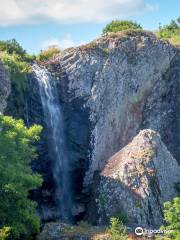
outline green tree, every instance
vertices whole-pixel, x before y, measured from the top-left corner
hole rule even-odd
[[[168,24],[164,26],[161,26],[160,24],[158,32],[157,33],[158,37],[166,39],[170,38],[176,35],[179,35],[180,33],[180,18],[176,19],[178,20],[173,20]]]
[[[162,229],[169,230],[171,231],[168,233],[167,234],[171,239],[178,240],[180,239],[180,197],[176,197],[170,202],[168,202],[164,203],[164,218],[166,222],[166,226],[163,226]]]
[[[103,34],[110,32],[115,32],[115,33],[120,31],[129,30],[142,30],[142,27],[138,24],[136,22],[124,20],[113,20],[112,22],[106,25],[106,26],[103,30]]]
[[[11,39],[11,40],[4,41],[0,41],[0,52],[6,52],[8,54],[13,55],[17,55],[19,58],[19,60],[24,61],[31,62],[35,60],[36,58],[35,56],[27,54],[25,50],[22,47],[15,39]]]
[[[108,231],[111,236],[111,240],[127,240],[128,238],[127,234],[126,229],[121,221],[117,218],[114,217],[110,219],[110,226],[108,230]]]
[[[35,125],[29,128],[30,129],[26,128],[22,120],[15,120],[11,117],[0,115],[0,171],[1,175],[0,180],[0,228],[6,227],[10,227],[12,239],[16,239],[22,236],[24,237],[20,239],[26,239],[26,236],[38,233],[40,224],[39,218],[36,213],[35,209],[37,204],[28,198],[30,190],[34,189],[40,186],[42,182],[41,176],[32,172],[30,165],[32,160],[36,158],[36,153],[34,145],[35,141],[39,140],[39,135],[41,130],[40,126]]]
[[[26,52],[15,39],[11,39],[13,40],[1,41],[0,42],[0,51],[5,51],[9,54],[17,54],[21,56],[22,56],[26,54]]]

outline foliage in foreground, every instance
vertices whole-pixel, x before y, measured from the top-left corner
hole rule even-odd
[[[0,229],[0,240],[3,240],[7,239],[10,234],[11,228],[9,227],[4,227]]]
[[[121,221],[117,218],[114,217],[110,219],[110,226],[108,230],[108,232],[111,236],[111,240],[127,240],[128,238],[127,234],[126,229]]]
[[[171,231],[166,235],[171,239],[175,240],[179,240],[180,238],[180,197],[176,197],[170,202],[168,202],[164,203],[164,218],[166,222],[166,226],[163,226],[162,229],[169,230]]]
[[[41,51],[39,55],[37,56],[37,60],[42,61],[46,61],[48,60],[55,55],[60,53],[60,50],[58,46],[51,46],[46,49]]]
[[[30,129],[26,128],[22,120],[14,120],[13,118],[1,115],[0,116],[0,170],[1,174],[0,183],[0,227],[1,239],[4,233],[4,239],[9,230],[2,227],[9,227],[11,230],[10,239],[15,239],[23,236],[25,240],[27,235],[37,234],[39,230],[40,222],[35,210],[37,204],[29,199],[28,200],[29,191],[36,188],[40,186],[42,182],[41,176],[32,172],[30,165],[31,161],[36,157],[35,147],[33,146],[34,142],[38,140],[41,129],[41,127],[36,125],[29,128]]]
[[[124,20],[115,20],[113,21],[106,25],[106,26],[103,30],[103,34],[110,32],[114,32],[115,33],[120,31],[129,30],[142,30],[142,27],[138,24],[136,22]]]

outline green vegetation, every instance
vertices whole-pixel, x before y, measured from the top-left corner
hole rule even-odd
[[[11,55],[6,52],[0,52],[0,58],[3,63],[10,74],[11,80],[12,82],[15,86],[17,90],[22,91],[20,90],[25,90],[26,88],[27,73],[31,73],[31,69],[27,62],[21,60],[21,59],[18,54],[13,54]]]
[[[170,230],[170,232],[166,234],[171,239],[175,240],[179,240],[180,238],[180,197],[176,197],[170,202],[168,202],[164,203],[164,218],[166,222],[166,226],[160,227],[165,230]]]
[[[55,55],[60,53],[60,50],[58,46],[50,46],[46,49],[41,51],[39,55],[37,56],[37,60],[42,61],[46,61],[48,60]]]
[[[124,224],[127,224],[129,221],[127,214],[124,212],[120,211],[116,213],[113,217],[117,219]]]
[[[126,240],[128,239],[128,235],[127,234],[126,229],[121,221],[117,218],[113,217],[114,218],[111,218],[110,222],[110,226],[108,230],[108,231],[111,236],[111,240]]]
[[[37,204],[29,199],[28,200],[29,191],[34,189],[40,186],[42,182],[41,176],[32,172],[30,165],[32,160],[36,158],[36,153],[34,144],[39,138],[41,127],[36,125],[29,128],[26,128],[22,120],[15,120],[10,117],[0,115],[0,173],[1,171],[0,186],[0,234],[2,240],[10,232],[10,239],[18,239],[16,238],[26,239],[26,236],[30,236],[38,233],[40,224],[40,222],[35,210]]]
[[[103,34],[108,33],[114,32],[112,33],[114,33],[126,30],[142,30],[142,27],[138,24],[136,22],[124,20],[115,20],[110,23],[106,25],[106,26],[103,30]]]
[[[3,240],[7,239],[10,234],[11,228],[9,227],[4,227],[0,229],[0,240]]]
[[[158,32],[157,30],[157,35],[159,38],[169,40],[169,42],[175,45],[180,45],[180,18],[176,19],[178,20],[173,20],[169,23],[171,24],[166,25],[162,27],[163,26],[160,26]]]
[[[26,52],[19,44],[15,39],[11,39],[13,40],[4,41],[0,41],[0,59],[4,64],[10,74],[12,83],[18,91],[24,90],[26,87],[27,74],[31,72],[31,68],[29,64],[35,60],[35,56],[28,55]]]
[[[12,55],[16,55],[14,54],[18,55],[20,60],[22,61],[31,62],[36,59],[36,57],[28,54],[26,52],[15,39],[11,39],[13,40],[1,41],[0,42],[0,52],[7,52],[5,53]]]

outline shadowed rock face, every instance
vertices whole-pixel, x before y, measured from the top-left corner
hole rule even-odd
[[[2,63],[0,61],[0,113],[2,113],[3,112],[5,108],[7,103],[6,101],[8,96],[10,92],[10,81],[9,76]]]
[[[101,173],[96,199],[99,217],[101,223],[110,217],[116,215],[121,215],[126,214],[129,220],[129,224],[131,225],[147,227],[158,227],[163,224],[162,207],[164,202],[169,200],[177,195],[175,188],[175,184],[180,178],[180,168],[176,160],[172,156],[162,141],[159,134],[151,130],[142,130],[128,145],[109,159],[107,164]]]

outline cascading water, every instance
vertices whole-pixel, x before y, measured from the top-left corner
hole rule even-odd
[[[56,82],[47,70],[47,69],[41,67],[37,65],[33,65],[33,70],[36,76],[39,85],[39,89],[41,98],[44,115],[45,121],[47,126],[48,132],[49,151],[52,164],[52,171],[54,180],[55,188],[55,196],[57,208],[57,217],[62,219],[64,221],[72,221],[71,214],[71,210],[72,206],[70,181],[69,168],[69,160],[67,155],[67,151],[66,147],[64,129],[64,122],[62,112],[62,108],[59,101],[56,85]]]

